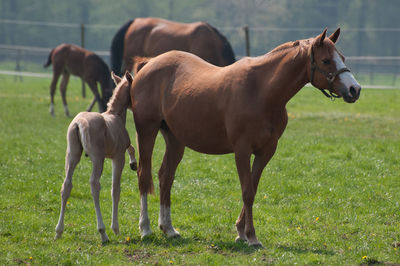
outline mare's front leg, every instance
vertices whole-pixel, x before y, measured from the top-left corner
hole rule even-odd
[[[97,223],[97,229],[101,236],[102,242],[108,242],[109,240],[105,230],[105,226],[102,217],[100,206],[99,198],[101,186],[100,183],[100,178],[103,170],[104,160],[104,156],[95,156],[91,155],[92,165],[93,165],[92,174],[90,178],[91,191],[94,203],[96,213]]]
[[[69,117],[70,115],[69,110],[67,105],[66,94],[67,86],[69,79],[70,75],[68,72],[64,71],[63,77],[60,85],[60,89],[62,100],[64,107],[64,111],[65,115]]]
[[[124,167],[125,161],[125,154],[124,152],[115,156],[114,157],[112,163],[112,187],[111,191],[112,199],[112,220],[111,227],[115,234],[119,234],[118,210],[118,206],[120,198],[120,183],[122,171]]]
[[[171,188],[174,180],[176,169],[182,158],[184,153],[184,145],[179,142],[171,132],[166,132],[165,130],[161,130],[166,143],[166,151],[163,160],[162,165],[159,171],[160,199],[159,226],[162,231],[169,237],[175,237],[180,236],[179,232],[172,226],[172,222],[170,210],[171,201],[170,198]]]
[[[256,192],[254,188],[251,176],[250,167],[250,161],[251,153],[250,149],[243,148],[235,149],[235,158],[236,164],[241,186],[242,192],[242,197],[244,204],[244,222],[245,220],[244,233],[241,228],[238,231],[239,237],[247,239],[249,246],[263,246],[257,239],[254,227],[253,222],[252,208]]]
[[[254,191],[256,194],[261,175],[263,170],[275,152],[277,144],[276,141],[270,145],[267,145],[263,150],[256,154],[254,160],[252,168],[251,177],[252,182]],[[243,241],[247,242],[247,237],[245,231],[246,221],[245,217],[246,217],[245,207],[244,205],[236,222],[236,227],[238,234],[237,239],[236,237],[236,242]]]

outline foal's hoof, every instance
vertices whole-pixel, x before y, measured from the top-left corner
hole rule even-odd
[[[159,227],[164,233],[168,238],[177,238],[181,237],[180,233],[172,227],[166,227],[162,225],[159,225]]]
[[[137,162],[131,162],[130,164],[130,168],[134,171],[138,170],[137,169]]]
[[[62,234],[63,233],[56,233],[55,238],[54,236],[54,240],[56,240],[60,238],[61,238]]]

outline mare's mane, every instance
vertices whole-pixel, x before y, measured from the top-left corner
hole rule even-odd
[[[274,49],[267,53],[267,55],[271,55],[275,54],[279,52],[283,52],[289,49],[297,49],[296,57],[300,52],[308,50],[306,48],[311,44],[311,40],[313,39],[306,39],[304,40],[300,40],[292,41],[285,43],[282,44],[274,48]]]

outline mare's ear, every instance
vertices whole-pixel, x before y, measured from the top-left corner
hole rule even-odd
[[[125,77],[129,83],[130,84],[132,84],[133,80],[133,76],[129,73],[131,72],[126,71],[125,76]]]
[[[334,33],[329,36],[329,39],[334,43],[336,43],[337,39],[338,40],[340,33],[340,28],[337,28],[337,29]]]
[[[121,80],[122,79],[118,76],[112,71],[111,74],[111,76],[116,86]]]
[[[314,43],[316,46],[320,46],[322,45],[324,40],[326,36],[327,28],[325,28],[323,32],[319,35],[316,38],[314,42]]]

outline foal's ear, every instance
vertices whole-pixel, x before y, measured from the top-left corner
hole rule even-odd
[[[327,28],[325,28],[323,32],[319,35],[316,38],[314,42],[314,43],[316,46],[320,46],[322,45],[324,40],[326,36]]]
[[[133,81],[133,76],[129,73],[131,72],[126,71],[125,76],[126,79],[129,83],[130,85]]]
[[[337,43],[335,42],[337,41],[340,34],[340,28],[337,28],[337,29],[334,33],[329,36],[329,38],[333,43]]]
[[[111,74],[111,76],[116,86],[121,80],[122,79],[118,76],[112,71]]]

